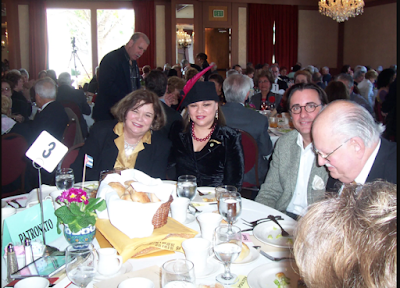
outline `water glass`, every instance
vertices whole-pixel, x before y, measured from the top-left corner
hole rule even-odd
[[[224,285],[231,285],[239,281],[238,277],[230,272],[230,264],[236,260],[241,252],[242,242],[242,237],[240,228],[236,226],[232,226],[223,224],[217,227],[214,234],[213,243],[214,253],[217,259],[221,261],[224,265],[225,269],[224,273],[217,275],[216,278],[217,281]]]
[[[92,243],[81,243],[79,242],[74,244],[69,245],[66,249],[66,275],[75,285],[79,287],[84,288],[92,281],[96,274],[97,264],[97,258],[96,251]]]
[[[242,201],[240,193],[236,192],[228,193],[224,192],[220,194],[219,201],[219,212],[225,221],[227,221],[229,225],[231,225],[238,219],[241,214],[242,208]]]
[[[219,198],[221,194],[221,193],[225,192],[228,193],[237,192],[237,187],[236,187],[232,185],[223,185],[215,188],[215,195],[217,202],[218,208],[219,210]]]
[[[194,265],[191,261],[184,259],[173,259],[175,260],[170,260],[166,262],[162,265],[162,288],[171,288],[175,287],[184,288],[196,288],[196,281],[194,269]]]
[[[55,181],[56,183],[57,189],[65,191],[73,187],[74,183],[74,176],[73,169],[71,168],[61,168],[56,171]]]
[[[191,202],[195,197],[196,195],[197,185],[197,180],[195,176],[191,175],[182,175],[178,177],[177,186],[177,193],[178,197],[185,197],[190,199]]]

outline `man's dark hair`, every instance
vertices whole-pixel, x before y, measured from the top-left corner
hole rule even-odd
[[[155,93],[159,97],[165,96],[164,95],[166,91],[168,80],[167,76],[162,71],[156,70],[152,70],[145,79],[145,85],[146,89]]]

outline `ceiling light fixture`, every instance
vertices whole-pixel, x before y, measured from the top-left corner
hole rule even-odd
[[[364,5],[365,5],[363,0],[320,0],[319,5],[319,11],[321,14],[332,18],[338,22],[342,22],[346,21],[350,17],[355,17],[362,14]]]

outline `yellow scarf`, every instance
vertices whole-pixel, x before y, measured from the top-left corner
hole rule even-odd
[[[114,128],[114,133],[120,136],[114,140],[115,144],[117,147],[119,152],[115,163],[113,168],[119,168],[134,169],[135,165],[138,154],[141,150],[145,149],[143,143],[151,144],[151,132],[148,130],[139,142],[130,156],[126,157],[124,145],[125,142],[124,137],[124,122],[118,122]]]

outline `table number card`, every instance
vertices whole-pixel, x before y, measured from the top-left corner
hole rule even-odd
[[[50,173],[51,173],[61,160],[68,151],[68,148],[54,137],[46,131],[43,131],[31,146],[26,153],[26,156],[33,161]]]

